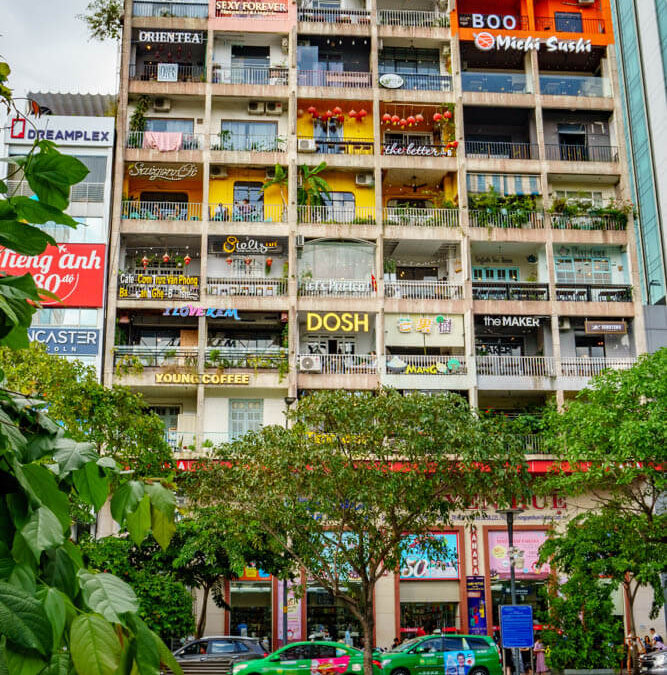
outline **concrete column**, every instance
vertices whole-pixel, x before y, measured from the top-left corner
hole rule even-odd
[[[298,102],[296,93],[297,87],[297,29],[294,25],[289,32],[288,73],[289,94],[288,109],[288,127],[289,131],[287,153],[288,163],[287,218],[289,233],[288,264],[289,268],[287,290],[289,299],[288,320],[288,360],[289,366],[287,395],[297,397],[297,349],[298,341],[297,302],[298,276],[296,239],[298,230],[297,221],[297,194],[298,184],[297,145],[296,131]]]

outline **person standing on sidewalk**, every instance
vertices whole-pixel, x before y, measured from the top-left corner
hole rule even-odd
[[[535,657],[535,671],[536,675],[543,675],[549,671],[546,665],[545,652],[545,646],[541,639],[539,632],[536,637],[536,641],[533,648],[533,652]]]

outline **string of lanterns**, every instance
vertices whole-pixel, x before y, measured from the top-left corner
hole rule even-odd
[[[150,265],[160,261],[165,264],[172,263],[179,267],[191,264],[193,258],[189,254],[188,248],[190,247],[186,246],[186,251],[183,256],[177,251],[172,251],[164,250],[164,253],[160,256],[159,252],[153,253],[153,250],[158,251],[163,250],[153,248],[143,249],[135,249],[136,253],[136,263],[141,264],[144,270]],[[139,258],[139,252],[143,252],[142,258]],[[130,255],[130,249],[126,252]]]
[[[325,111],[319,111],[313,104],[305,111],[312,116],[313,120],[317,119],[326,122],[332,120],[336,120],[342,124],[347,116],[349,120],[362,120],[368,115],[368,111],[362,107],[359,111],[352,109],[345,113],[339,105]],[[299,117],[304,115],[304,110],[300,108],[297,112]]]
[[[386,125],[399,126],[402,128],[409,127],[415,127],[425,122],[425,117],[420,113],[413,115],[409,115],[406,117],[400,117],[397,113],[391,114],[387,112],[382,115],[381,121]],[[447,110],[443,112],[435,112],[432,117],[433,122],[437,124],[444,120],[448,121],[452,119],[453,115],[451,111]]]

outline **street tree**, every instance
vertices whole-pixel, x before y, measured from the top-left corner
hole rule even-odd
[[[455,514],[479,514],[474,495],[483,494],[503,505],[526,495],[529,486],[521,449],[501,419],[476,417],[462,397],[452,394],[432,396],[413,394],[404,396],[392,389],[373,392],[349,392],[340,390],[315,393],[301,399],[289,416],[291,427],[269,426],[220,448],[220,459],[199,472],[197,483],[190,492],[193,500],[242,523],[254,523],[292,560],[295,570],[301,569],[353,613],[362,628],[365,650],[365,673],[371,673],[374,622],[373,601],[375,586],[384,574],[397,571],[408,549],[416,543],[433,559],[445,561],[453,555],[441,538],[431,536],[431,530],[451,524]]]
[[[574,496],[589,496],[592,500],[591,509],[581,515],[562,537],[545,547],[571,569],[580,569],[583,562],[622,585],[631,610],[640,585],[652,587],[654,591],[653,616],[663,603],[659,575],[667,558],[667,512],[659,506],[667,488],[667,475],[665,468],[667,441],[667,348],[653,354],[642,356],[632,368],[623,371],[609,370],[594,378],[590,386],[582,391],[560,411],[553,409],[546,415],[547,441],[557,460],[553,470],[543,485],[544,489]],[[598,554],[589,561],[576,556],[576,543],[588,537],[590,550]],[[635,631],[632,610],[630,630]]]
[[[122,35],[124,5],[123,0],[92,0],[88,4],[84,13],[78,16],[86,25],[91,39],[100,41],[111,40],[119,40]]]

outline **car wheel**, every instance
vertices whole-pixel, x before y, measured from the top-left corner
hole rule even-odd
[[[471,670],[468,674],[469,675],[488,675],[488,671],[484,668],[480,667],[476,667]]]
[[[410,673],[407,669],[403,668],[398,668],[392,671],[391,670],[391,675],[410,675]]]

